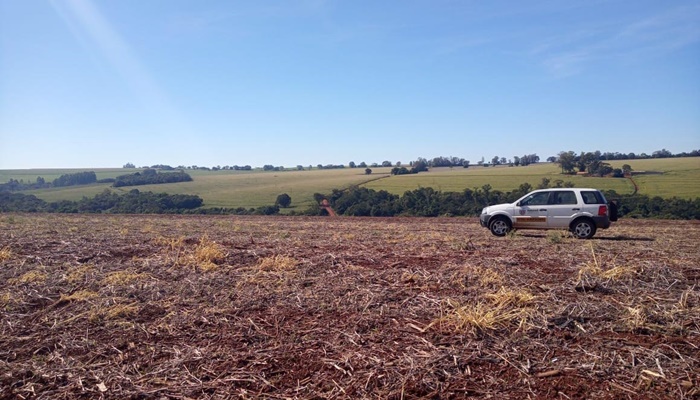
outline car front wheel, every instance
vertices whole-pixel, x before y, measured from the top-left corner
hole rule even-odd
[[[510,222],[506,218],[501,216],[502,217],[496,217],[489,223],[489,228],[492,234],[496,236],[504,236],[511,230],[511,226]]]
[[[589,239],[595,235],[596,229],[595,224],[591,221],[587,219],[582,219],[574,222],[571,227],[571,231],[576,238],[581,239]]]

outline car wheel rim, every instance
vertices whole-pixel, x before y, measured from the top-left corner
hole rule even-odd
[[[495,233],[500,234],[506,234],[508,230],[508,227],[506,223],[502,221],[496,221],[495,223],[494,221],[493,229]]]
[[[578,224],[575,229],[575,234],[579,237],[587,237],[589,234],[590,236],[591,228],[588,224],[582,223],[583,224]]]

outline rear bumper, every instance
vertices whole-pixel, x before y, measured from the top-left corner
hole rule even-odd
[[[598,229],[608,229],[611,225],[610,219],[606,216],[594,216],[593,219],[595,224]]]

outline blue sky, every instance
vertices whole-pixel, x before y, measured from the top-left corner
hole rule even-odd
[[[124,163],[215,166],[220,165],[285,166],[414,160],[418,157],[457,156],[471,161],[535,153],[544,159],[565,150],[649,153],[664,148],[676,153],[700,148],[700,1],[535,0],[531,1],[361,1],[291,0],[287,1],[79,0],[0,0],[0,168],[121,167]]]

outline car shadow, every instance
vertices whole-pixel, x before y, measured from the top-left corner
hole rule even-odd
[[[621,236],[603,237],[594,237],[591,239],[595,240],[599,240],[620,241],[644,241],[651,242],[656,240],[654,238],[642,237],[635,237],[620,235]]]
[[[616,236],[595,236],[588,240],[594,240],[617,241],[631,241],[652,242],[657,239],[646,237],[637,237],[621,235]],[[520,233],[518,233],[519,236],[533,238],[546,238],[548,235],[544,234]],[[573,237],[574,236],[568,236]]]

